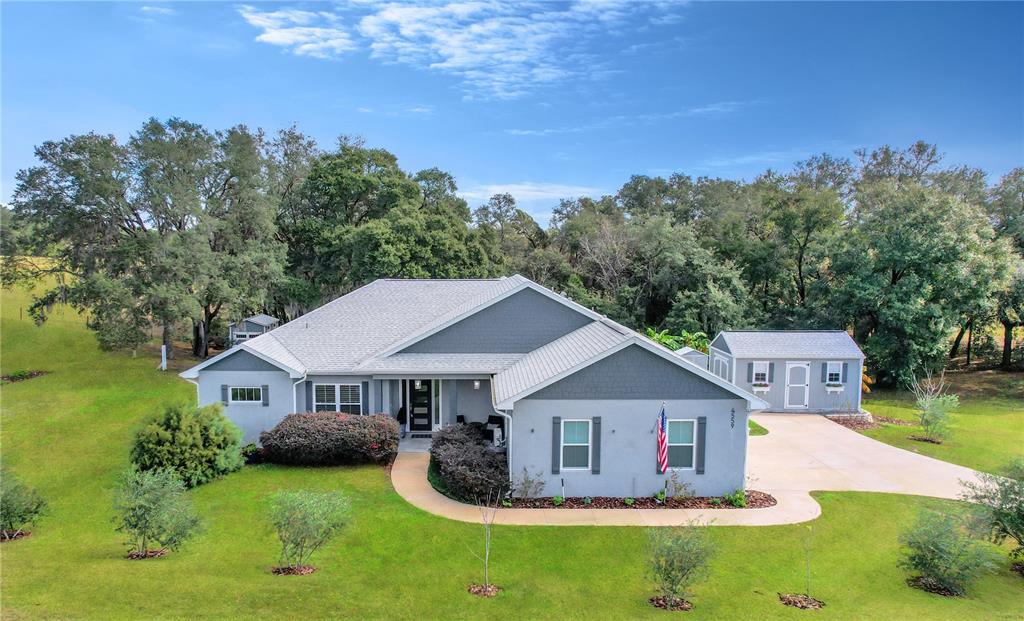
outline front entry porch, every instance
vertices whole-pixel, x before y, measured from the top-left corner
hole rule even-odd
[[[477,422],[486,423],[495,413],[492,406],[490,380],[485,377],[406,377],[374,378],[375,392],[379,396],[380,410],[395,417],[399,422],[403,440],[424,440],[428,445],[432,433],[448,425]]]

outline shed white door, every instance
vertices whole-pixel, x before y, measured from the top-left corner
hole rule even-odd
[[[806,362],[786,362],[786,385],[785,408],[808,408],[809,379],[810,375],[810,364]]]

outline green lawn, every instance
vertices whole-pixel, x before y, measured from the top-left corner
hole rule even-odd
[[[866,435],[889,444],[919,453],[988,472],[1000,472],[1011,458],[1024,454],[1024,373],[1009,374],[989,371],[947,376],[954,392],[961,396],[961,407],[952,417],[952,435],[940,445],[910,440],[909,436],[919,433],[921,428],[884,424],[876,429],[864,431]],[[916,422],[913,397],[906,392],[880,391],[864,397],[863,407],[874,414]]]
[[[49,498],[52,510],[27,539],[1,544],[0,607],[4,619],[266,618],[271,619],[356,618],[510,618],[665,619],[669,614],[646,606],[651,590],[643,570],[644,530],[635,528],[495,527],[492,573],[504,590],[495,600],[481,600],[464,592],[467,583],[481,579],[479,565],[466,546],[481,543],[481,527],[443,520],[413,508],[394,493],[384,470],[376,467],[316,469],[253,466],[191,492],[208,528],[200,537],[167,558],[138,562],[124,560],[122,543],[110,524],[111,489],[117,472],[124,467],[132,430],[163,402],[194,397],[194,387],[154,369],[154,358],[97,352],[92,338],[71,316],[38,329],[16,316],[21,294],[2,293],[3,370],[46,369],[52,374],[2,387],[2,443],[4,463]],[[826,493],[818,496],[825,514],[813,523],[813,533],[805,526],[712,529],[719,548],[710,579],[695,588],[695,609],[685,619],[775,618],[858,619],[1018,619],[1024,616],[1024,581],[1010,572],[1005,559],[998,573],[984,578],[968,599],[948,599],[907,588],[904,573],[896,567],[898,532],[921,507],[953,508],[952,502],[880,494]],[[353,520],[344,534],[313,559],[320,571],[304,578],[271,576],[278,549],[264,521],[267,495],[276,489],[342,489],[353,498]],[[803,590],[803,541],[813,535],[813,594],[828,605],[814,614],[780,606],[775,593]]]
[[[751,436],[760,436],[768,434],[768,430],[763,427],[752,420],[748,420],[749,434]]]

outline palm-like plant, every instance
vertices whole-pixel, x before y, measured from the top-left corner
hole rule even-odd
[[[658,331],[651,327],[646,327],[645,332],[646,336],[655,342],[660,344],[669,349],[674,351],[679,349],[683,346],[680,337],[672,335],[667,329]]]

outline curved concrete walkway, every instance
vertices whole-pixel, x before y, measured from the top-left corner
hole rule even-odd
[[[748,456],[751,487],[771,493],[778,501],[777,506],[761,509],[528,509],[498,508],[494,523],[514,525],[664,526],[691,523],[722,525],[761,526],[798,523],[814,519],[821,514],[821,508],[809,493],[816,490],[885,492],[957,498],[961,480],[973,479],[977,474],[973,470],[919,455],[878,442],[816,415],[799,414],[762,414],[754,417],[770,434],[750,438]],[[435,491],[427,480],[428,454],[420,452],[400,452],[393,466],[391,477],[395,489],[405,500],[425,511],[454,520],[479,523],[482,517],[477,507],[452,500]]]

